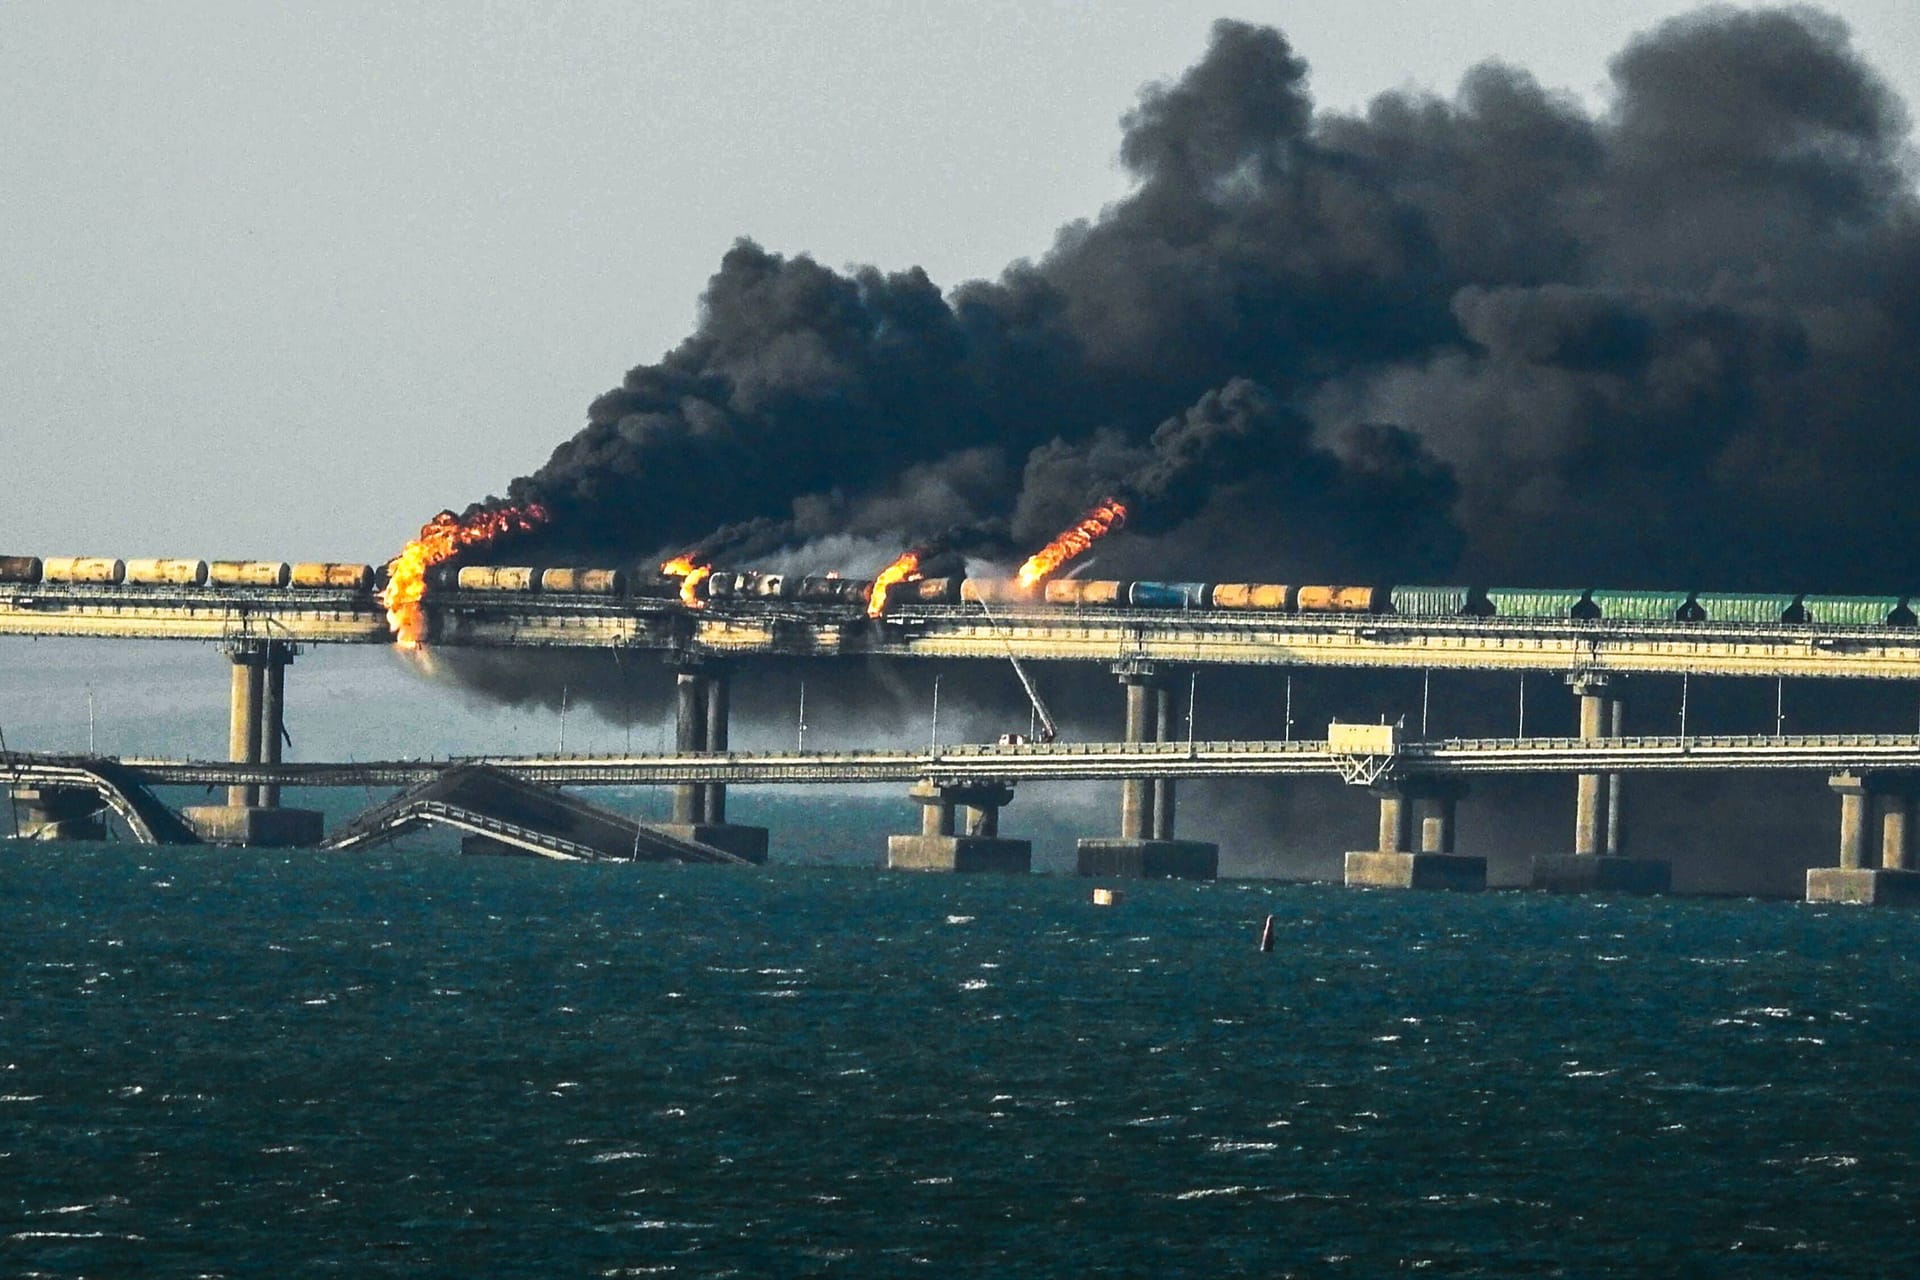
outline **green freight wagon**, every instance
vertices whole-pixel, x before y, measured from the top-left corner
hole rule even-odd
[[[1413,587],[1394,587],[1390,593],[1391,609],[1395,614],[1417,617],[1454,617],[1469,614],[1469,588],[1417,586]]]
[[[1533,588],[1490,588],[1484,593],[1494,616],[1504,619],[1512,618],[1569,619],[1586,596],[1586,592]]]
[[[1707,622],[1758,623],[1777,623],[1782,622],[1796,600],[1791,594],[1749,594],[1701,592],[1691,597]]]
[[[1802,595],[1790,609],[1787,620],[1812,624],[1863,626],[1884,626],[1901,604],[1901,597],[1889,596],[1854,597],[1848,596]]]
[[[1598,609],[1600,617],[1607,620],[1674,621],[1688,602],[1688,593],[1681,592],[1595,590],[1589,593],[1589,598]]]

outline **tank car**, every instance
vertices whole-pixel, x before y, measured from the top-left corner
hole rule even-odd
[[[208,565],[208,582],[213,585],[227,587],[258,587],[281,588],[288,586],[291,576],[291,565],[285,562],[227,561],[214,561]]]
[[[304,589],[326,589],[368,591],[373,588],[376,573],[371,565],[330,562],[298,562],[291,566],[289,582],[292,587]]]
[[[28,556],[0,556],[0,582],[7,583],[36,584],[42,580],[44,566],[40,557]]]
[[[136,558],[125,561],[124,580],[129,583],[147,585],[201,586],[207,582],[208,566],[205,561],[177,559]]]
[[[895,603],[948,604],[960,601],[963,578],[958,576],[917,579],[896,584],[889,592],[889,601]]]
[[[1197,582],[1169,582],[1137,581],[1129,585],[1127,602],[1134,607],[1158,609],[1200,609],[1206,607],[1212,596],[1212,584]]]
[[[48,558],[44,561],[42,577],[44,582],[100,585],[112,585],[122,583],[125,575],[125,562],[117,558],[61,556]]]
[[[1295,598],[1295,608],[1301,613],[1384,613],[1390,608],[1391,590],[1385,587],[1332,585],[1299,586]]]
[[[794,592],[794,598],[802,602],[822,604],[864,604],[869,599],[873,585],[871,580],[825,576],[800,578]]]
[[[460,568],[456,577],[457,586],[463,590],[491,592],[524,593],[535,591],[537,574],[534,568],[527,566],[465,566]]]
[[[1285,611],[1291,608],[1293,603],[1293,588],[1285,584],[1253,583],[1220,583],[1213,586],[1211,604],[1214,609]]]
[[[1016,579],[989,579],[968,577],[962,581],[960,599],[967,603],[1015,605],[1034,603],[1042,598],[1042,592],[1037,588],[1031,589],[1022,587]]]
[[[1093,580],[1068,578],[1048,581],[1044,588],[1044,599],[1049,604],[1071,607],[1076,606],[1110,606],[1122,603],[1128,599],[1131,583],[1108,580]]]

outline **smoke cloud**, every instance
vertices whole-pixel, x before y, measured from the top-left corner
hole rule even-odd
[[[791,569],[872,570],[912,544],[1011,561],[1034,549],[1108,491],[1131,499],[1130,527],[1098,548],[1102,574],[1147,577],[1896,592],[1920,586],[1920,547],[1909,510],[1920,487],[1920,231],[1904,108],[1853,50],[1845,25],[1813,10],[1707,8],[1643,33],[1611,61],[1612,96],[1598,111],[1500,62],[1474,68],[1451,95],[1389,91],[1355,115],[1316,110],[1303,61],[1277,30],[1222,20],[1203,59],[1173,81],[1147,87],[1123,119],[1119,153],[1134,187],[1100,215],[1063,227],[1046,254],[944,292],[921,271],[836,270],[741,239],[711,277],[694,334],[591,405],[586,426],[505,496],[547,504],[554,523],[507,553],[647,561],[698,543],[742,567],[763,556]]]
[[[646,559],[698,543],[735,557],[799,551],[828,538],[894,548],[942,539],[1011,558],[1057,532],[1105,488],[1133,498],[1133,531],[1102,551],[1117,571],[1215,577],[1222,545],[1247,573],[1385,580],[1444,573],[1487,581],[1896,590],[1920,580],[1905,504],[1920,478],[1920,385],[1908,365],[1920,309],[1920,242],[1903,107],[1853,51],[1842,23],[1806,9],[1704,10],[1641,35],[1612,61],[1613,100],[1598,114],[1498,62],[1475,68],[1452,96],[1387,92],[1356,116],[1314,110],[1305,63],[1277,30],[1222,20],[1203,59],[1175,81],[1148,87],[1124,119],[1119,151],[1135,189],[1096,218],[1063,227],[1051,252],[945,294],[920,271],[838,270],[739,241],[709,283],[696,332],[592,404],[587,426],[506,494],[556,512],[539,550]]]

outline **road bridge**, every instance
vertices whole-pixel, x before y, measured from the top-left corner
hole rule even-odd
[[[1379,847],[1348,854],[1350,883],[1471,888],[1484,882],[1484,861],[1454,851],[1455,807],[1474,776],[1553,771],[1606,780],[1616,797],[1624,773],[1753,770],[1818,772],[1841,798],[1840,866],[1809,872],[1809,894],[1826,900],[1920,900],[1910,832],[1920,788],[1920,735],[1713,735],[1400,740],[1392,726],[1333,726],[1323,740],[938,745],[930,749],[781,752],[698,751],[616,756],[568,755],[345,762],[209,761],[0,753],[0,781],[30,803],[86,791],[122,817],[139,840],[181,838],[147,788],[167,786],[413,788],[355,820],[339,847],[426,820],[482,834],[486,805],[474,787],[457,815],[436,808],[443,779],[497,775],[525,806],[526,788],[662,785],[678,788],[754,784],[910,784],[927,817],[920,836],[896,837],[897,865],[1021,869],[1031,849],[999,835],[998,815],[1017,783],[1321,776],[1370,789],[1381,805]],[[1583,790],[1572,858],[1548,859],[1545,877],[1583,887],[1660,889],[1666,869],[1620,855],[1617,802],[1603,817]],[[1098,861],[1131,858],[1138,874],[1194,874],[1193,842],[1174,840],[1169,826],[1150,835],[1086,841]],[[512,843],[553,856],[579,856],[563,834],[541,831],[522,814]],[[727,848],[680,834],[670,825],[660,828],[662,848]],[[1877,816],[1882,835],[1877,867],[1867,830]],[[763,839],[733,861],[764,859]]]
[[[412,787],[464,765],[481,765],[527,782],[553,787],[668,786],[692,783],[819,785],[910,783],[929,778],[943,784],[1323,776],[1366,787],[1394,778],[1483,776],[1496,774],[1772,771],[1920,771],[1920,735],[1827,734],[1639,736],[1592,740],[1568,737],[1453,739],[1398,742],[1391,753],[1358,754],[1335,751],[1326,740],[1067,743],[1010,745],[970,744],[894,750],[490,756],[380,761],[259,763],[135,757],[113,758],[27,753],[0,754],[0,783],[55,781],[74,772],[109,765],[145,786]]]

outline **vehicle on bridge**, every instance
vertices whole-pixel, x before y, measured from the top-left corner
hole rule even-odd
[[[1920,593],[1870,596],[1502,587],[1260,583],[1056,578],[1033,590],[1008,579],[955,575],[902,580],[887,592],[888,609],[971,605],[1053,610],[1369,615],[1605,623],[1657,622],[1914,628]],[[158,589],[332,591],[371,599],[385,586],[385,567],[327,562],[214,561],[67,556],[47,557],[0,555],[0,586],[150,587]],[[651,567],[442,564],[426,574],[429,593],[671,602],[682,598],[682,582]],[[772,606],[864,616],[874,580],[830,574],[812,576],[723,569],[708,574],[694,590],[694,607],[747,610]]]

